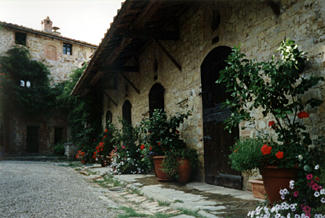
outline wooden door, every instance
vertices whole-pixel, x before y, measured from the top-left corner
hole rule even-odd
[[[224,108],[222,105],[228,97],[225,91],[225,87],[216,84],[215,82],[218,78],[220,69],[221,71],[226,65],[225,60],[232,50],[228,47],[221,46],[223,47],[218,47],[211,51],[204,60],[201,66],[202,95],[203,109],[204,156],[205,174],[205,181],[210,184],[212,184],[241,189],[242,187],[242,178],[239,173],[231,169],[228,156],[231,151],[231,147],[235,142],[239,135],[239,128],[234,128],[231,134],[224,129],[225,125],[224,120],[230,115],[230,111]]]
[[[39,126],[28,126],[27,129],[27,143],[26,151],[29,153],[38,153],[39,151]]]

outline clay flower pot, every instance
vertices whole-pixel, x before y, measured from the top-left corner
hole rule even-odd
[[[251,182],[252,188],[252,192],[254,197],[257,198],[262,199],[266,199],[266,192],[264,187],[264,183],[262,179],[258,179],[254,180],[249,180],[250,184]]]
[[[278,168],[274,166],[267,166],[260,170],[263,179],[265,190],[267,194],[267,197],[271,204],[281,200],[280,189],[289,188],[289,184],[290,180],[294,180],[295,179],[297,175],[298,169],[292,168],[286,169],[288,168]]]
[[[155,174],[159,182],[160,181],[170,181],[171,178],[162,170],[162,163],[165,157],[166,156],[153,156],[153,160],[154,166]]]
[[[181,159],[177,162],[179,162],[178,172],[178,176],[177,181],[180,183],[186,183],[190,180],[191,172],[191,168],[190,161],[186,159]]]

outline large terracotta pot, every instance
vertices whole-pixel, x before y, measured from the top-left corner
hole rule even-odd
[[[295,179],[297,175],[298,169],[290,168],[291,169],[283,168],[278,168],[274,166],[268,166],[260,170],[263,179],[265,190],[267,194],[267,197],[271,204],[281,200],[280,189],[289,188],[289,181]]]
[[[153,160],[154,164],[155,174],[159,182],[160,181],[168,181],[171,179],[164,171],[163,173],[162,167],[162,163],[165,157],[166,156],[153,156]]]
[[[191,168],[190,161],[186,159],[180,159],[179,162],[178,172],[178,176],[177,181],[180,183],[186,183],[190,180],[191,172]]]

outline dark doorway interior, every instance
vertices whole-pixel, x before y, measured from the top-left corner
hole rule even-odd
[[[155,109],[160,109],[164,111],[164,89],[162,85],[158,83],[154,84],[149,93],[149,114],[151,117]]]
[[[131,125],[132,125],[131,109],[132,107],[131,103],[127,100],[126,100],[123,105],[122,110],[122,116],[124,121]]]
[[[54,144],[56,144],[64,142],[64,128],[60,127],[55,127],[54,138]]]
[[[235,142],[239,135],[239,128],[234,128],[231,134],[224,130],[224,121],[230,114],[230,112],[222,107],[222,103],[229,97],[225,92],[225,87],[216,84],[215,82],[218,78],[220,71],[225,68],[226,64],[225,60],[232,50],[229,47],[221,46],[212,50],[205,58],[201,66],[202,95],[203,109],[203,117],[204,147],[205,179],[206,183],[241,189],[242,187],[242,178],[239,172],[232,170],[229,164],[228,156],[230,153],[230,148]]]
[[[29,153],[38,153],[39,151],[39,126],[28,126],[27,129],[27,141],[26,146],[27,144],[26,151]]]

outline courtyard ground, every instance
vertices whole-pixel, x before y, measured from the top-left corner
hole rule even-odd
[[[97,165],[81,166],[76,163],[56,162],[10,161],[0,161],[0,217],[120,217],[154,217],[161,218],[168,217],[181,218],[204,217],[245,217],[248,211],[254,208],[258,202],[247,192],[224,188],[201,183],[190,183],[184,186],[172,183],[159,183],[153,175],[112,175],[109,168],[102,168]]]

